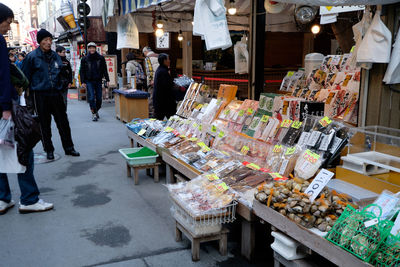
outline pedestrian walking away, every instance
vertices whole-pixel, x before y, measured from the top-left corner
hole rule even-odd
[[[14,16],[12,10],[0,2],[0,110],[1,118],[7,120],[11,118],[12,101],[17,100],[18,95],[16,90],[11,82],[10,71],[10,63],[5,39],[3,35],[7,33],[10,29],[10,25]],[[33,151],[31,150],[28,156],[28,160],[25,173],[18,173],[18,181],[21,193],[19,208],[19,213],[24,213],[46,211],[53,208],[53,203],[47,203],[38,197],[40,193],[33,174],[34,168]],[[0,215],[4,214],[16,204],[12,199],[11,192],[8,180],[7,174],[3,173],[0,173]]]
[[[93,41],[88,44],[88,55],[84,57],[81,61],[80,75],[82,86],[86,88],[90,107],[92,114],[92,120],[96,122],[100,118],[98,112],[100,110],[102,103],[102,79],[105,78],[106,82],[106,87],[109,87],[109,77],[106,63],[105,58],[101,55],[97,53],[96,49],[96,45]]]
[[[62,83],[60,74],[63,64],[57,53],[51,50],[52,40],[52,34],[42,28],[37,34],[37,41],[40,46],[36,49],[27,55],[22,64],[22,70],[30,82],[30,89],[33,100],[35,110],[39,116],[40,126],[42,134],[42,141],[44,150],[47,154],[47,159],[54,160],[54,147],[51,139],[52,135],[51,130],[51,120],[53,116],[61,138],[63,148],[66,155],[77,156],[81,155],[74,149],[68,117],[66,111],[66,107],[62,93]]]
[[[66,49],[62,46],[57,46],[56,49],[57,54],[59,55],[62,61],[62,66],[61,70],[60,75],[62,86],[62,93],[64,101],[67,110],[67,103],[68,89],[71,87],[73,80],[72,70],[71,65],[69,61],[66,57]]]
[[[133,75],[136,79],[136,89],[143,90],[146,86],[145,87],[146,80],[146,76],[140,63],[135,60],[135,57],[133,53],[128,53],[126,57],[127,61],[126,66],[126,70],[128,79],[132,77]]]
[[[158,57],[159,55],[152,51],[153,50],[149,47],[147,46],[143,48],[143,53],[146,58],[145,59],[145,66],[146,70],[147,82],[148,93],[150,94],[149,103],[149,115],[150,117],[154,117],[153,97],[154,81],[154,77],[157,70],[159,66]]]

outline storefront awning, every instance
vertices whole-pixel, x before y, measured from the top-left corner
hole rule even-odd
[[[277,2],[296,4],[299,4],[315,6],[337,6],[362,5],[380,5],[391,4],[400,2],[399,0],[273,0]]]

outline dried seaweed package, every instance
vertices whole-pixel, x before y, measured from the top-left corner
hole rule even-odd
[[[257,139],[261,139],[262,137],[263,132],[266,128],[268,124],[270,117],[267,115],[262,115],[262,118],[261,116],[260,121],[257,126],[254,133],[253,137]]]
[[[318,149],[318,145],[321,141],[324,133],[325,135],[329,134],[331,127],[332,120],[329,118],[325,116],[325,117],[321,119],[316,123],[311,132],[307,144],[308,147]]]
[[[272,152],[268,153],[267,161],[266,165],[270,172],[275,173],[279,171],[281,163],[282,163],[281,159],[283,151],[283,146],[281,145],[276,145],[271,147],[271,151]]]
[[[302,132],[302,127],[301,129],[302,123],[303,122],[298,121],[294,121],[291,126],[288,130],[286,134],[282,140],[282,143],[287,146],[292,147],[295,143],[299,137]]]
[[[282,122],[274,138],[274,143],[282,143],[282,141],[284,137],[287,133],[292,123],[292,121],[288,119],[287,119],[283,121]]]

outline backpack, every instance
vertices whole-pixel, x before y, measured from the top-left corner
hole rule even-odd
[[[142,67],[141,64],[137,63],[138,64],[134,66],[136,67],[135,70],[135,75],[136,79],[142,83],[143,83],[144,80],[146,80],[146,76],[145,75]]]

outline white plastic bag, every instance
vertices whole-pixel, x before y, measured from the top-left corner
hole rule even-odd
[[[118,22],[117,29],[118,38],[117,36],[117,49],[119,50],[123,48],[128,48],[139,49],[139,34],[135,19],[132,14],[129,14],[121,18]]]
[[[248,73],[248,69],[249,55],[246,42],[245,37],[242,37],[242,40],[236,43],[234,47],[235,59],[235,73],[241,74]]]
[[[26,167],[20,164],[18,160],[17,151],[17,144],[13,147],[6,146],[4,145],[0,145],[0,173],[23,173],[26,171]]]
[[[15,140],[14,137],[14,124],[11,118],[10,118],[7,120],[6,120],[2,118],[0,120],[0,146],[7,146],[14,147]]]
[[[392,56],[385,75],[383,81],[387,84],[396,84],[400,83],[400,29],[399,27],[399,31],[397,34],[396,41],[392,52]]]

